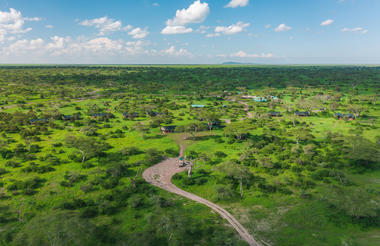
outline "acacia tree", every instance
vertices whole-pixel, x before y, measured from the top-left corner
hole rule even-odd
[[[219,171],[223,172],[226,176],[230,177],[236,180],[238,180],[239,183],[240,197],[243,198],[243,183],[246,182],[253,177],[253,175],[249,169],[248,167],[238,164],[234,162],[227,162],[219,166]]]
[[[190,161],[190,164],[188,166],[188,177],[191,178],[192,176],[192,172],[195,165],[199,163],[197,162],[200,161],[204,163],[208,161],[210,161],[210,157],[205,153],[201,153],[199,154],[193,155],[194,159]],[[199,167],[200,166],[196,167],[199,168]]]
[[[365,110],[365,108],[364,107],[360,105],[357,105],[353,104],[355,105],[350,105],[348,108],[348,109],[351,113],[355,115],[355,118],[360,116],[361,112]]]
[[[66,138],[66,143],[68,147],[76,148],[81,154],[82,156],[82,162],[83,164],[86,160],[90,159],[95,156],[98,156],[111,147],[106,143],[102,143],[97,141],[95,138],[83,136],[70,136]]]
[[[141,133],[142,135],[143,138],[148,132],[149,134],[149,130],[148,126],[145,125],[140,122],[138,122],[132,126],[131,129]]]
[[[311,130],[307,128],[294,128],[291,132],[291,134],[296,138],[296,142],[298,146],[301,141],[306,141],[311,140],[315,137],[311,134]]]
[[[205,121],[206,121],[209,129],[211,131],[213,127],[214,123],[218,123],[220,121],[219,118],[220,116],[216,113],[214,112],[204,111],[200,114],[200,118]]]
[[[356,166],[367,167],[372,167],[380,162],[380,152],[377,145],[373,143],[367,139],[360,136],[350,137],[350,138],[346,139],[344,148],[346,153],[346,157],[352,161]]]
[[[321,104],[320,100],[316,99],[318,98],[313,97],[313,98],[306,99],[302,99],[298,102],[298,106],[303,109],[307,111],[310,114],[312,110],[313,109],[318,108]]]
[[[193,122],[191,123],[185,127],[185,131],[188,133],[190,133],[190,135],[194,138],[196,133],[201,129],[201,125],[200,122]]]
[[[238,122],[234,122],[230,124],[226,127],[224,128],[224,132],[225,136],[233,136],[239,140],[241,140],[247,135],[248,135],[250,130],[252,130],[252,126],[245,121],[242,121]]]

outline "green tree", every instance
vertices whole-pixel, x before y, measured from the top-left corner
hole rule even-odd
[[[234,122],[230,124],[226,127],[224,128],[224,132],[225,136],[232,136],[238,139],[238,140],[242,140],[244,137],[248,135],[250,130],[252,130],[253,127],[246,121],[240,121],[238,122]]]
[[[361,113],[361,112],[365,110],[365,107],[364,107],[360,105],[357,105],[353,104],[355,105],[350,105],[348,108],[348,109],[351,113],[355,115],[355,117],[359,117]]]
[[[214,124],[218,124],[220,121],[219,116],[220,118],[219,114],[218,114],[214,112],[204,111],[200,114],[200,118],[205,121],[207,122],[208,128],[211,131],[213,127]]]
[[[243,198],[243,183],[248,181],[249,180],[253,177],[253,175],[249,169],[245,166],[238,164],[234,162],[226,162],[219,166],[219,171],[223,172],[226,176],[230,177],[236,180],[238,180],[239,183],[240,197]]]
[[[201,125],[200,122],[194,122],[190,123],[190,124],[186,126],[185,131],[189,133],[190,133],[190,135],[194,138],[196,133],[201,129]]]
[[[87,160],[92,158],[93,157],[98,156],[105,152],[106,150],[110,148],[110,147],[107,143],[103,143],[98,141],[94,138],[93,137],[79,136],[70,136],[66,138],[66,143],[68,147],[76,148],[81,154],[82,156],[82,163],[83,163]]]
[[[374,167],[379,164],[380,160],[380,152],[378,146],[374,143],[365,138],[358,136],[353,136],[355,137],[350,137],[345,140],[345,146],[346,158],[350,159],[357,166],[370,168],[368,167]]]
[[[302,142],[311,140],[315,137],[311,134],[311,130],[309,128],[305,128],[304,127],[300,128],[294,128],[291,132],[291,133],[296,139],[297,146],[300,142]]]

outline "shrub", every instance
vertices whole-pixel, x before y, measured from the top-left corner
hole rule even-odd
[[[147,165],[150,165],[155,164],[159,162],[163,159],[162,153],[160,152],[156,149],[152,148],[153,149],[148,149],[146,152],[145,159],[144,159]]]
[[[86,185],[82,185],[80,188],[84,193],[88,193],[95,190],[93,186],[94,185],[88,184],[84,184]]]
[[[195,184],[200,185],[202,185],[206,183],[207,182],[209,181],[205,178],[200,178],[195,180]]]
[[[215,151],[215,156],[219,158],[223,158],[227,157],[227,153],[226,155],[225,153],[221,151],[217,151],[216,153]]]
[[[142,197],[135,195],[137,196],[134,196],[129,199],[129,203],[132,208],[137,208],[142,207],[144,203],[144,199]]]
[[[6,173],[7,173],[6,169],[2,168],[0,168],[0,175],[2,175]]]
[[[228,200],[232,199],[235,195],[231,188],[227,186],[224,186],[220,185],[216,188],[217,196],[217,200]]]
[[[12,161],[7,161],[5,164],[6,167],[11,167],[16,168],[21,166],[20,163],[19,163],[15,161],[10,160]]]
[[[145,152],[141,151],[138,147],[134,147],[134,146],[132,147],[128,147],[121,150],[120,149],[120,153],[124,155],[131,156],[141,154]]]
[[[168,156],[173,157],[177,156],[178,154],[178,153],[175,149],[171,148],[169,148],[165,150],[165,152]]]
[[[81,217],[84,218],[92,218],[97,216],[98,214],[98,209],[95,207],[86,207],[88,208],[84,208],[81,212]]]

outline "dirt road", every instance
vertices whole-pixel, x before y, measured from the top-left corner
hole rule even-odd
[[[251,118],[249,119],[253,118],[253,116],[252,112],[249,112],[249,105],[245,102],[239,101],[237,102],[245,106],[244,110],[246,111],[247,115],[248,116],[239,120],[243,120],[247,118]]]
[[[237,102],[245,106],[244,109],[244,110],[247,114],[247,116],[239,119],[241,121],[247,119],[247,118],[252,119],[253,117],[252,111],[251,113],[249,110],[249,105],[245,102],[239,101]],[[223,121],[227,124],[231,124],[231,120],[229,119],[220,119]],[[236,100],[231,100],[234,101]]]
[[[261,246],[249,233],[231,214],[224,209],[217,205],[205,199],[193,194],[180,189],[174,185],[171,181],[173,175],[183,171],[187,168],[179,168],[179,158],[169,158],[147,169],[143,173],[143,177],[146,181],[155,186],[168,191],[187,198],[197,202],[205,205],[209,207],[218,213],[230,223],[244,240],[251,246]],[[180,156],[183,156],[184,149],[181,147]]]

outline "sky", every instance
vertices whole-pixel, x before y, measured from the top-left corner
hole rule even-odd
[[[170,0],[24,0],[0,0],[0,64],[190,64],[218,64],[231,61],[235,62],[265,64],[380,64],[380,0]]]

